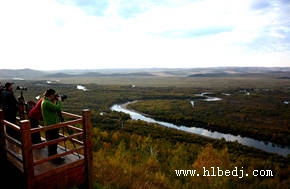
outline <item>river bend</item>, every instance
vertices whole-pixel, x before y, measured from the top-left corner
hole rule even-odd
[[[285,157],[289,154],[290,154],[290,147],[282,147],[273,143],[269,142],[265,142],[246,137],[241,137],[240,135],[236,136],[234,135],[217,132],[215,131],[213,132],[209,130],[192,126],[193,127],[182,126],[178,126],[174,124],[156,120],[145,116],[138,112],[126,108],[126,105],[130,103],[134,103],[135,101],[131,102],[128,102],[124,104],[116,104],[111,107],[112,112],[113,111],[122,112],[130,115],[131,119],[136,120],[141,120],[145,121],[149,123],[156,123],[163,126],[180,130],[187,132],[196,134],[216,139],[220,139],[224,138],[226,141],[230,141],[234,142],[236,141],[241,144],[259,149],[267,152],[274,153],[281,155]]]

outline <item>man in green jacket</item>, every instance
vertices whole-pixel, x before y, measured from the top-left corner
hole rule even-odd
[[[59,114],[61,112],[62,104],[61,97],[56,98],[56,94],[55,90],[51,89],[48,89],[45,94],[45,96],[42,102],[41,107],[42,114],[44,123],[44,127],[45,126],[53,125],[61,122]],[[51,129],[46,131],[46,139],[47,141],[52,140],[59,138],[59,128],[55,129]],[[54,144],[48,145],[48,156],[51,156],[57,154],[57,148],[58,142]],[[54,161],[58,162],[63,162],[65,158],[59,158]]]

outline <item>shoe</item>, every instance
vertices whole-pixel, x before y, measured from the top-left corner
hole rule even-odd
[[[61,157],[51,160],[52,163],[59,165],[63,164],[65,162],[65,158],[64,157]]]

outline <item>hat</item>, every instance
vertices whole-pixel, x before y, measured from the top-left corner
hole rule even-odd
[[[10,86],[14,84],[15,83],[11,83],[7,82],[5,85],[5,88],[9,88]]]

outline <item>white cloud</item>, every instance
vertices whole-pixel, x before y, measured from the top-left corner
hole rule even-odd
[[[94,9],[89,9],[90,13],[86,12],[89,5],[84,8],[76,5],[47,0],[30,0],[24,1],[11,0],[0,2],[0,22],[1,26],[0,35],[1,68],[22,68],[45,69],[82,68],[80,69],[101,68],[132,67],[195,67],[218,66],[290,66],[290,40],[289,36],[290,28],[290,22],[285,17],[289,15],[290,8],[280,3],[265,4],[260,1],[246,0],[234,1],[228,0],[212,1],[208,0],[202,1],[185,1],[181,3],[166,1],[166,4],[147,1],[143,8],[138,4],[132,6],[139,6],[140,12],[126,12],[131,2],[126,2],[126,9],[122,10],[124,1],[109,1],[108,7],[103,5],[104,11],[98,11],[98,15],[91,14]],[[100,17],[99,12],[105,13]]]

